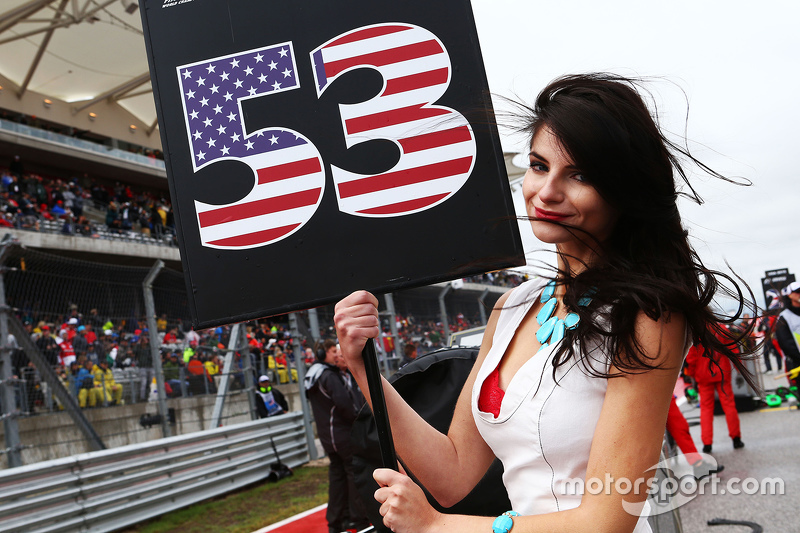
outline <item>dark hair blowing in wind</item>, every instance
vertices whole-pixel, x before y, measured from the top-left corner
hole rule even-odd
[[[636,81],[608,74],[568,75],[553,81],[539,95],[533,107],[522,106],[524,123],[517,129],[532,137],[545,126],[550,130],[585,178],[620,215],[611,237],[602,243],[578,228],[569,228],[578,237],[598,251],[598,259],[576,274],[559,270],[557,279],[567,287],[563,302],[581,317],[578,328],[570,332],[554,358],[555,368],[575,358],[576,347],[584,357],[587,343],[573,341],[595,339],[605,345],[612,365],[624,372],[633,373],[655,368],[654,360],[658,354],[646,354],[637,341],[634,327],[640,311],[655,321],[679,312],[686,318],[693,342],[704,345],[706,357],[727,357],[739,371],[749,378],[738,353],[737,340],[750,332],[748,330],[733,338],[723,324],[734,322],[754,299],[747,286],[728,275],[706,268],[689,243],[676,203],[679,193],[703,203],[689,182],[684,164],[692,164],[714,177],[732,181],[709,168],[692,156],[687,148],[678,145],[666,138],[645,104]],[[729,317],[712,311],[714,296],[721,293],[738,302],[738,310]],[[592,294],[592,303],[581,308],[577,302],[586,294]],[[678,193],[677,180],[690,192]],[[589,368],[596,375],[608,375]],[[578,259],[566,257],[568,263]]]

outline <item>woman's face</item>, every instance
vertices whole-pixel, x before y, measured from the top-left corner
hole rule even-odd
[[[557,245],[560,252],[586,260],[591,254],[592,237],[602,243],[610,236],[619,217],[618,213],[605,201],[591,184],[587,182],[581,172],[567,156],[559,141],[549,128],[543,126],[534,136],[529,155],[529,168],[524,178],[523,191],[528,216],[537,219],[530,222],[536,237],[543,242]],[[576,231],[548,222],[548,220],[583,230]]]

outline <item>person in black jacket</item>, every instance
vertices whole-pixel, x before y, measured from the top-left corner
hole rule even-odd
[[[256,392],[257,397],[256,399],[257,409],[260,417],[265,418],[278,415],[283,414],[289,411],[287,402],[284,395],[277,389],[271,386],[270,377],[261,374]]]
[[[364,506],[355,488],[352,466],[352,447],[350,437],[350,431],[360,406],[358,397],[353,388],[348,387],[337,364],[337,359],[341,358],[338,343],[332,340],[326,340],[316,352],[316,361],[309,369],[305,379],[306,394],[311,404],[317,427],[317,432],[323,448],[330,458],[329,477],[329,500],[326,515],[330,533],[338,533],[347,528],[363,529],[369,525]]]
[[[793,282],[783,289],[782,293],[784,297],[784,309],[780,314],[776,324],[775,334],[786,361],[784,370],[789,371],[800,366],[800,282]],[[790,377],[789,380],[792,385],[798,385],[798,380]]]

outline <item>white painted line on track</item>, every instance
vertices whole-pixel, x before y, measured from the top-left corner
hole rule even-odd
[[[253,532],[254,533],[266,533],[274,530],[287,524],[306,517],[319,511],[327,507],[327,504],[323,504],[319,506],[276,523]]]

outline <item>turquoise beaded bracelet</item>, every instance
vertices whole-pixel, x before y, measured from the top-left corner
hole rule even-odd
[[[492,527],[493,533],[509,533],[513,527],[514,523],[512,518],[519,515],[519,513],[512,511],[508,511],[497,517],[493,522]]]

